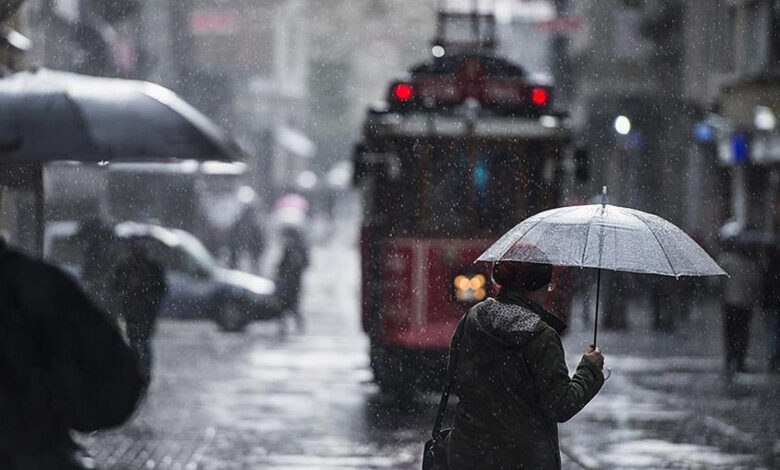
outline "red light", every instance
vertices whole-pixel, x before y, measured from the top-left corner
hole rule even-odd
[[[394,86],[393,92],[393,96],[400,101],[405,102],[411,100],[414,96],[414,90],[412,85],[405,83],[401,83]]]
[[[549,92],[542,88],[533,88],[531,94],[531,100],[533,104],[540,107],[546,105],[549,100]]]

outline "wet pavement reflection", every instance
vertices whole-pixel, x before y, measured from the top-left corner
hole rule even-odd
[[[401,402],[380,394],[372,383],[367,354],[367,341],[360,330],[358,310],[358,257],[353,237],[345,236],[313,249],[312,266],[306,276],[303,309],[309,321],[305,332],[280,338],[276,322],[254,324],[245,334],[221,333],[209,322],[163,321],[155,341],[155,376],[148,398],[133,422],[119,430],[86,436],[82,439],[100,467],[108,470],[141,469],[419,469],[420,452],[434,417],[438,396],[430,394]],[[719,344],[710,344],[717,332],[695,328],[697,336],[685,332],[663,336],[604,332],[601,341],[614,372],[599,396],[579,415],[561,427],[564,469],[641,469],[660,468],[703,469],[773,468],[780,447],[778,377],[764,374],[743,374],[728,384],[720,374]],[[575,324],[564,341],[572,365],[578,358],[577,351],[588,341],[587,326]],[[711,328],[718,328],[718,321],[702,321]]]

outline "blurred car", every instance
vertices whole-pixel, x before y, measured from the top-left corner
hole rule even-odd
[[[120,257],[130,251],[130,244],[139,246],[150,259],[160,264],[165,271],[168,290],[161,306],[161,317],[185,319],[211,318],[225,331],[240,331],[251,321],[279,317],[279,308],[274,294],[276,290],[274,282],[259,276],[222,267],[214,257],[195,236],[185,231],[136,222],[124,222],[116,225],[113,230],[116,238],[116,251]],[[78,231],[78,224],[71,221],[50,223],[46,231],[44,256],[78,277],[81,273],[81,266],[86,249]]]

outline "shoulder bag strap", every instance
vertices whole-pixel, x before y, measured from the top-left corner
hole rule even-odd
[[[443,420],[446,410],[449,395],[454,379],[459,353],[460,344],[463,336],[465,315],[459,322],[452,340],[449,357],[446,383],[445,384],[442,392],[437,415],[432,432],[432,436],[435,441],[438,437],[441,430]]]

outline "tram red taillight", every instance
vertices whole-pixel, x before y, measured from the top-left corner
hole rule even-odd
[[[533,88],[531,91],[531,100],[534,105],[538,107],[542,107],[548,104],[549,100],[549,91],[543,88]]]
[[[397,83],[393,88],[392,93],[395,99],[402,102],[408,102],[414,98],[414,88],[411,84],[405,83]]]

